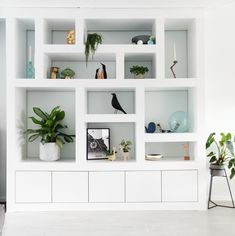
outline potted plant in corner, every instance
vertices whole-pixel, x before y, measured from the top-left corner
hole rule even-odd
[[[99,44],[102,44],[102,37],[101,35],[96,33],[92,33],[87,35],[87,39],[85,45],[85,52],[86,60],[86,64],[87,66],[88,59],[90,55],[90,54],[94,55],[96,50],[97,50]]]
[[[233,142],[231,141],[232,137],[231,133],[226,133],[228,134],[221,133],[220,135],[220,139],[218,142],[216,139],[216,133],[211,133],[208,138],[206,142],[206,147],[207,151],[209,149],[208,155],[206,156],[210,158],[210,169],[213,170],[213,175],[218,176],[224,176],[224,170],[227,165],[230,170],[230,179],[234,178],[235,172],[235,160]],[[212,149],[212,144],[214,144],[214,149]]]
[[[124,138],[120,144],[120,149],[122,153],[122,159],[125,161],[129,160],[129,152],[131,149],[132,142],[128,140],[126,141],[125,142]]]
[[[130,73],[133,74],[134,74],[134,78],[137,79],[142,79],[144,78],[144,74],[148,72],[150,70],[146,67],[140,66],[138,65],[134,65],[136,66],[132,66],[130,69]]]
[[[59,106],[55,107],[49,114],[43,111],[39,107],[34,107],[33,110],[37,117],[29,117],[33,123],[40,127],[36,129],[26,129],[25,134],[29,135],[28,140],[30,142],[32,142],[41,137],[40,144],[40,159],[44,161],[55,161],[60,159],[60,150],[66,142],[69,143],[73,142],[74,135],[65,134],[62,130],[69,127],[62,124],[62,120],[63,120],[65,116],[65,111],[61,110]]]

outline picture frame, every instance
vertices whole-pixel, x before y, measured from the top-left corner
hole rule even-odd
[[[106,151],[110,149],[110,129],[108,128],[87,128],[87,160],[99,160],[108,159],[106,156]]]

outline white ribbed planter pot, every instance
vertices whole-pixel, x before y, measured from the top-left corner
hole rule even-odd
[[[144,79],[144,75],[142,74],[138,74],[140,75],[134,75],[134,78],[137,79]]]
[[[44,144],[40,143],[40,160],[44,161],[48,161],[48,162],[52,161],[56,161],[60,159],[60,150],[59,146],[55,143],[46,143]]]

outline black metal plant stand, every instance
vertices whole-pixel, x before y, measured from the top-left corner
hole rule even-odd
[[[234,202],[230,186],[227,174],[225,168],[221,169],[211,169],[211,174],[210,183],[209,194],[208,205],[208,209],[210,209],[218,206],[218,207],[235,208]],[[211,200],[212,187],[213,183],[213,177],[216,177],[214,176],[219,177],[225,177],[226,179],[227,184],[229,191],[231,199],[232,205],[232,206],[218,204]],[[216,174],[216,173],[220,172],[219,171],[223,173],[224,174],[220,175]],[[214,205],[210,206],[210,204],[211,203]]]

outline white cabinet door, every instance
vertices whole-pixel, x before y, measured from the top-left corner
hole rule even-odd
[[[126,201],[129,202],[156,202],[161,201],[161,172],[159,171],[135,171],[131,172],[126,172]]]
[[[188,202],[198,201],[198,182],[197,177],[198,175],[196,170],[187,170],[183,171],[163,171],[162,174],[162,195],[163,201],[170,202],[185,202],[190,201]]]
[[[38,203],[51,202],[51,172],[23,171],[17,171],[16,174],[16,203],[33,203],[37,202]]]
[[[89,189],[90,197],[89,195],[90,202],[124,202],[124,172],[90,172],[89,175]]]
[[[88,172],[53,172],[53,185],[52,189],[53,202],[88,202]]]

